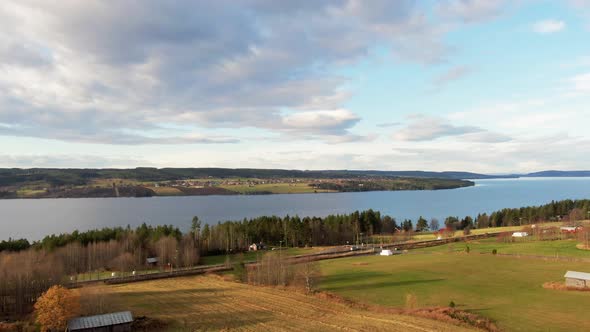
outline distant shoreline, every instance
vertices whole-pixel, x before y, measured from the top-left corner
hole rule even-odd
[[[445,187],[421,188],[391,189],[359,190],[344,190],[340,191],[334,190],[328,190],[297,192],[278,192],[264,191],[238,192],[216,187],[207,189],[212,189],[214,190],[197,191],[193,190],[187,193],[169,195],[152,192],[145,194],[145,187],[138,191],[136,187],[124,187],[118,189],[132,189],[130,190],[124,190],[124,194],[114,195],[110,189],[106,188],[100,188],[100,190],[93,191],[93,195],[83,195],[83,192],[72,192],[65,191],[48,196],[38,195],[40,196],[20,197],[16,196],[8,197],[0,197],[0,200],[14,200],[31,199],[35,200],[44,199],[67,199],[90,198],[141,198],[164,197],[180,197],[203,196],[257,196],[280,195],[311,194],[334,194],[338,193],[367,192],[409,191],[451,190],[476,186],[475,182],[468,180],[456,180],[457,184]],[[140,195],[130,195],[133,193],[140,193]]]
[[[14,169],[0,168],[0,199],[82,198],[133,197],[203,196],[226,195],[264,195],[306,193],[392,191],[452,189],[474,186],[473,180],[500,179],[513,179],[590,177],[590,171],[546,171],[523,174],[498,174],[490,175],[468,172],[392,171],[364,170],[310,170],[205,168],[159,168],[111,169],[58,169],[46,168]]]

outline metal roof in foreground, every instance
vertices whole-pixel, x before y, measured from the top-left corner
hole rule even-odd
[[[567,271],[567,273],[563,276],[566,278],[570,278],[586,280],[590,280],[590,273],[581,272],[573,271]]]
[[[84,317],[80,317],[72,319],[68,322],[68,330],[77,330],[93,328],[122,324],[129,323],[133,322],[133,317],[131,311],[125,311],[123,312],[119,312],[100,315],[90,316]]]

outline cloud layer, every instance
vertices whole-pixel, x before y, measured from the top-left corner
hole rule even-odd
[[[448,121],[442,118],[418,115],[412,117],[410,123],[405,127],[395,132],[393,136],[394,140],[409,141],[432,141],[440,138],[451,137],[460,137],[465,140],[472,141],[493,143],[498,142],[510,141],[510,137],[496,133],[494,133],[482,128],[474,126],[467,126],[455,125]]]
[[[280,2],[270,0],[169,2],[128,0],[108,3],[98,0],[49,2],[38,0],[24,0],[17,2],[3,2],[0,7],[0,78],[0,135],[42,137],[70,141],[116,144],[151,144],[159,140],[171,143],[229,143],[239,141],[239,137],[207,137],[201,128],[256,128],[283,134],[332,139],[337,135],[345,142],[361,136],[350,131],[361,119],[357,114],[342,107],[352,92],[342,89],[348,79],[334,73],[339,67],[364,58],[376,45],[385,46],[394,58],[425,64],[445,62],[450,48],[441,40],[454,22],[472,22],[486,19],[497,14],[501,1],[449,1],[430,14],[413,1],[373,1],[347,0]],[[175,136],[165,132],[168,125],[183,125],[187,132]]]

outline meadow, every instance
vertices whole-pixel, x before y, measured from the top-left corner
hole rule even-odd
[[[469,246],[469,251],[473,253],[491,254],[494,249],[500,254],[516,255],[541,256],[556,258],[562,257],[583,258],[590,260],[590,251],[578,249],[576,245],[580,242],[575,239],[537,241],[530,238],[514,239],[513,242],[499,240],[494,238],[490,238],[481,240],[450,244],[436,247],[425,248],[416,252],[465,252]]]
[[[392,313],[385,314],[356,308],[318,296],[309,295],[290,289],[254,286],[225,280],[217,276],[199,276],[170,279],[165,279],[120,285],[98,285],[86,286],[77,290],[85,301],[81,307],[93,309],[102,305],[108,306],[108,311],[131,310],[136,317],[143,316],[164,321],[167,331],[224,331],[228,330],[245,331],[391,331],[472,331],[471,329],[423,318]]]
[[[251,186],[247,185],[222,185],[219,187],[226,189],[237,192],[243,194],[247,194],[259,192],[266,192],[276,194],[289,194],[304,193],[327,192],[335,192],[331,190],[315,189],[308,184],[311,182],[307,182],[289,183],[286,182],[284,183],[255,184]]]
[[[490,234],[495,233],[513,232],[520,231],[524,228],[530,225],[524,225],[520,226],[514,226],[494,227],[474,229],[470,230],[470,234],[475,235],[490,233]],[[437,238],[439,234],[432,232],[428,232],[424,233],[418,233],[411,237],[415,240],[432,240]],[[543,228],[552,227],[558,227],[563,226],[566,222],[549,222],[545,223],[540,223],[536,226]],[[461,236],[465,235],[462,230],[457,230],[454,234],[455,237]],[[586,224],[590,224],[588,220],[581,221],[579,222]]]
[[[528,252],[536,254],[545,252],[549,257],[557,247],[564,256],[590,257],[590,251],[574,250],[576,241],[550,241],[522,243],[499,243],[486,240],[479,244],[470,243],[470,253],[464,252],[465,244],[456,244],[418,250],[402,255],[386,257],[374,256],[348,258],[321,262],[323,277],[320,286],[322,290],[332,292],[353,300],[368,303],[398,307],[405,307],[408,294],[414,295],[418,307],[447,306],[452,302],[460,309],[469,311],[491,319],[504,331],[586,331],[590,329],[590,321],[587,317],[587,309],[590,305],[590,292],[561,291],[542,288],[544,282],[562,282],[566,270],[573,270],[590,272],[590,267],[588,263],[550,259],[482,254],[478,251],[491,252],[491,247],[499,248],[497,252]]]

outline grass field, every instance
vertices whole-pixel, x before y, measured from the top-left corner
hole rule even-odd
[[[97,186],[100,187],[105,187],[110,188],[114,182],[117,185],[141,185],[145,183],[143,182],[132,179],[110,178],[107,178],[103,179],[94,179],[87,185],[91,187]]]
[[[464,252],[468,245],[471,253],[491,253],[495,248],[499,254],[524,255],[555,257],[567,257],[586,258],[590,259],[590,251],[576,248],[579,241],[572,239],[545,241],[537,241],[525,238],[510,242],[498,241],[498,239],[492,238],[474,241],[466,243],[457,243],[434,247],[420,249],[420,252],[448,252],[452,251],[459,252]]]
[[[38,189],[21,189],[16,192],[16,193],[18,197],[23,198],[30,198],[35,197],[39,195],[42,195],[46,193],[46,190]]]
[[[472,229],[470,234],[475,235],[488,233],[492,233],[513,232],[522,230],[526,226],[508,226],[506,227],[495,227],[476,229]],[[438,234],[432,233],[419,233],[413,236],[413,239],[418,240],[431,240],[437,238]],[[565,222],[551,222],[549,223],[543,223],[537,225],[540,227],[558,227],[562,226]],[[454,236],[463,236],[463,231],[456,231]],[[580,222],[584,223],[590,223],[586,220]]]
[[[185,195],[182,191],[177,188],[173,187],[149,187],[149,189],[153,190],[157,195],[162,196],[168,196]]]
[[[222,185],[219,187],[226,189],[234,191],[245,194],[249,193],[258,192],[270,192],[276,194],[286,194],[303,193],[326,192],[332,192],[329,190],[314,189],[307,184],[309,183],[272,183],[270,184],[259,184],[251,186],[245,185]]]
[[[422,318],[388,313],[384,314],[351,308],[343,304],[315,296],[311,296],[288,289],[252,286],[234,282],[225,281],[215,275],[158,280],[120,285],[102,285],[88,286],[78,289],[84,299],[92,301],[92,294],[100,293],[108,297],[108,311],[131,310],[135,316],[146,316],[167,321],[168,331],[210,331],[227,330],[252,331],[423,331],[468,331],[468,329]]]
[[[448,306],[451,300],[461,309],[467,310],[492,319],[505,331],[590,331],[590,321],[587,315],[587,309],[590,305],[590,292],[578,292],[543,289],[542,284],[549,281],[563,281],[563,275],[567,270],[590,271],[590,265],[587,263],[477,254],[472,250],[470,254],[462,253],[444,253],[445,247],[438,247],[437,252],[419,251],[415,254],[385,257],[377,256],[359,257],[325,261],[321,262],[322,272],[324,276],[320,286],[324,290],[363,302],[393,306],[404,306],[407,294],[415,295],[418,306]]]

